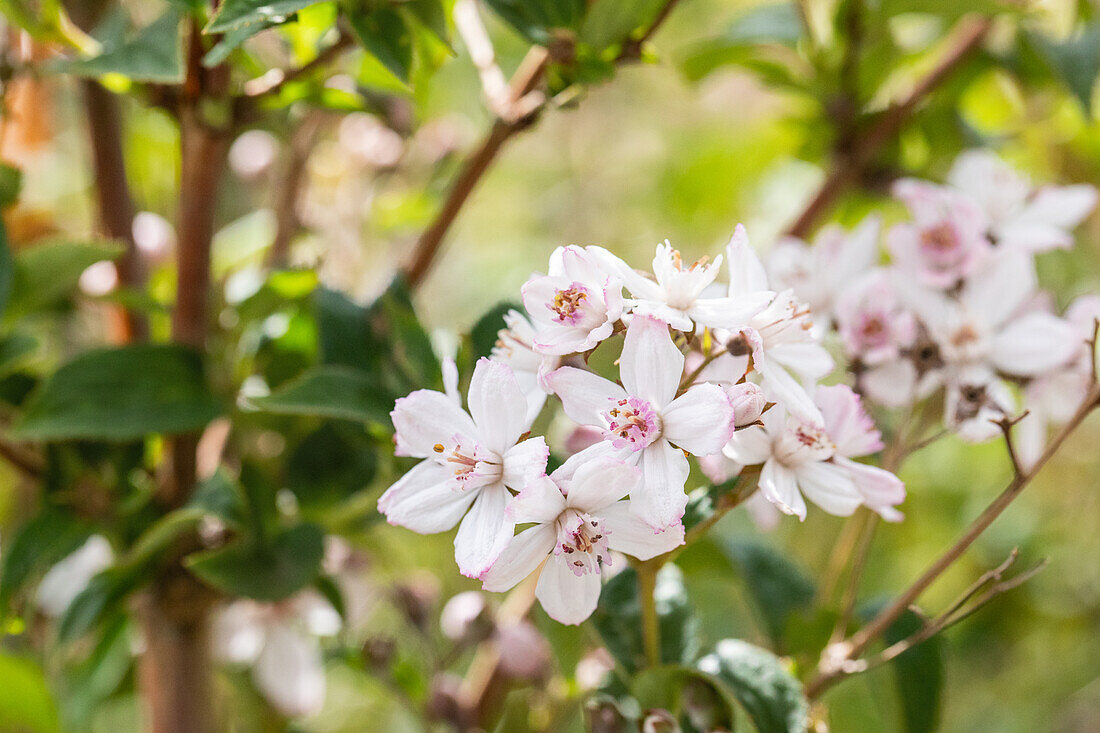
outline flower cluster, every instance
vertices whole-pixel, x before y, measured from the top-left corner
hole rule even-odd
[[[452,370],[445,393],[421,389],[398,401],[392,413],[398,454],[423,459],[380,498],[379,508],[390,522],[426,534],[458,527],[454,550],[461,573],[482,580],[486,590],[504,591],[538,571],[536,596],[549,615],[564,623],[580,623],[596,609],[605,570],[618,562],[618,552],[645,561],[682,545],[691,455],[701,460],[704,470],[728,476],[750,466],[759,477],[760,497],[786,513],[806,517],[806,498],[831,514],[848,515],[862,504],[892,519],[905,495],[903,484],[887,471],[852,460],[880,450],[881,440],[857,393],[846,386],[817,386],[834,369],[809,305],[790,288],[776,289],[739,225],[723,256],[687,264],[669,243],[658,245],[651,273],[639,273],[605,248],[569,246],[554,251],[546,274],[534,274],[522,288],[526,315],[511,311],[492,356],[476,363],[463,409]],[[560,451],[573,454],[550,471],[548,443],[529,431],[551,395],[578,428]],[[596,349],[618,350],[617,374],[598,374],[588,359]],[[724,269],[729,273],[725,285],[717,281]]]

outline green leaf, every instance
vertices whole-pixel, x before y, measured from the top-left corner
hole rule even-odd
[[[143,578],[142,568],[137,565],[116,565],[97,574],[69,605],[61,619],[58,631],[59,639],[64,643],[72,641],[82,636],[96,626],[113,611],[126,596],[140,585]]]
[[[154,560],[181,537],[195,529],[205,513],[200,507],[186,506],[163,515],[150,525],[139,535],[120,564],[130,564],[143,567]]]
[[[15,277],[15,266],[8,243],[5,224],[0,219],[0,314],[2,314],[9,303],[13,289]]]
[[[78,549],[91,533],[90,527],[69,514],[56,509],[46,509],[22,526],[2,556],[3,564],[0,579],[0,616],[14,596],[32,577],[44,572],[51,566]]]
[[[318,349],[322,364],[337,364],[369,371],[383,363],[384,355],[376,350],[376,340],[371,328],[368,309],[350,300],[342,293],[320,287],[315,293],[313,300],[318,326]]]
[[[78,439],[117,441],[137,440],[149,434],[186,432],[200,429],[223,412],[221,404],[208,390],[204,377],[201,357],[197,352],[181,346],[148,344],[90,351],[78,356],[51,375],[32,397],[22,418],[14,427],[13,436],[20,440],[51,441]]]
[[[472,350],[472,361],[476,362],[478,358],[490,356],[491,352],[497,341],[499,332],[507,327],[504,318],[512,309],[523,314],[523,306],[508,302],[503,302],[494,306],[475,323],[470,332],[470,338]]]
[[[182,43],[179,27],[181,18],[176,9],[169,9],[151,24],[135,32],[128,38],[120,43],[105,46],[104,51],[95,57],[63,63],[63,69],[78,76],[95,77],[113,73],[122,75],[132,80],[163,83],[178,83],[183,80]]]
[[[215,67],[227,59],[231,53],[240,47],[246,41],[253,36],[262,31],[275,26],[276,22],[267,21],[257,24],[247,25],[233,29],[224,34],[215,46],[210,49],[203,57],[202,64],[206,67]]]
[[[243,489],[223,468],[219,468],[211,477],[198,483],[188,503],[188,507],[195,507],[208,514],[214,515],[231,526],[240,526],[245,522],[247,510]]]
[[[785,629],[790,619],[794,614],[811,606],[816,592],[815,584],[802,569],[775,549],[765,544],[749,540],[734,540],[723,538],[716,541],[723,553],[742,576],[744,587],[752,598],[770,638],[777,647],[781,646]]]
[[[21,191],[22,183],[22,171],[19,169],[7,163],[0,163],[0,208],[5,208],[15,203],[18,199]]]
[[[1074,35],[1062,42],[1055,42],[1038,32],[1028,32],[1026,38],[1050,67],[1055,76],[1064,83],[1081,104],[1087,115],[1091,109],[1091,102],[1097,78],[1100,73],[1100,19],[1083,25]]]
[[[250,402],[261,410],[277,414],[308,415],[388,424],[388,414],[393,404],[387,393],[366,373],[352,368],[334,365],[323,365],[308,370],[299,377],[268,396],[251,398]]]
[[[681,62],[682,70],[689,79],[698,80],[720,66],[735,64],[750,66],[757,61],[757,51],[760,46],[765,45],[793,47],[802,37],[803,25],[798,9],[793,2],[756,7],[739,17],[722,36],[699,44],[689,51]]]
[[[629,567],[611,578],[603,587],[598,607],[592,617],[593,623],[610,652],[631,675],[646,665],[645,661],[637,573]],[[659,622],[661,649],[661,662],[667,664],[690,664],[698,650],[698,625],[684,585],[682,572],[674,564],[666,564],[658,573],[655,593]]]
[[[666,665],[640,671],[630,682],[630,693],[642,710],[663,709],[682,720],[688,730],[734,730],[735,712],[739,704],[722,683],[701,671],[690,667],[674,665]]]
[[[585,14],[586,5],[585,0],[487,0],[487,4],[506,22],[512,26],[530,41],[540,45],[547,45],[553,38],[554,29],[578,30]]]
[[[286,22],[295,13],[301,9],[319,2],[321,0],[224,0],[218,11],[204,30],[204,33],[223,33],[247,26],[254,27],[256,33],[262,30],[265,24],[280,24]]]
[[[55,704],[50,693],[42,670],[30,660],[7,654],[0,654],[0,704],[0,730],[24,733],[52,733],[61,729]]]
[[[597,0],[589,6],[580,31],[580,40],[599,50],[627,40],[636,29],[650,26],[667,0]]]
[[[291,595],[315,580],[318,575],[323,554],[323,531],[312,524],[301,524],[279,533],[265,544],[249,538],[221,548],[190,555],[185,560],[186,567],[203,581],[216,588],[229,594],[265,601],[278,601]]]
[[[942,636],[936,636],[909,649],[891,661],[902,710],[904,729],[907,733],[931,733],[938,730],[944,679],[943,640]],[[884,632],[884,643],[890,645],[909,637],[923,628],[925,621],[914,611],[908,610]]]
[[[398,10],[386,4],[370,12],[353,12],[349,14],[348,19],[354,34],[364,48],[375,57],[395,76],[403,82],[407,83],[411,72],[413,53],[413,39],[404,17]]]
[[[305,437],[291,452],[286,464],[286,485],[304,506],[334,504],[367,486],[375,475],[377,460],[373,446],[360,425],[326,423]]]
[[[785,667],[780,659],[768,651],[737,639],[726,639],[719,642],[712,653],[699,660],[698,668],[720,681],[739,702],[750,718],[759,733],[801,733],[807,730],[809,707],[801,685]]]
[[[447,12],[441,0],[409,0],[402,5],[423,27],[430,31],[442,42],[449,45],[449,35],[447,23]]]
[[[7,316],[15,317],[53,306],[71,294],[84,270],[91,265],[101,261],[114,259],[122,253],[122,248],[114,242],[76,242],[64,240],[53,240],[28,247],[19,251],[14,259],[10,298]]]
[[[6,376],[24,364],[28,357],[32,355],[38,348],[38,343],[36,339],[28,334],[15,333],[0,337],[0,376]]]

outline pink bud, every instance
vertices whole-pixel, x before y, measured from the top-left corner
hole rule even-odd
[[[600,429],[590,426],[578,426],[566,437],[564,446],[567,454],[572,455],[581,451],[603,440],[603,433]]]
[[[734,425],[739,428],[751,424],[759,419],[766,404],[766,399],[760,387],[752,382],[744,382],[726,387],[726,391],[734,411]]]

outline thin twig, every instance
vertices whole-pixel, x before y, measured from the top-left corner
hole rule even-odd
[[[258,77],[244,83],[244,96],[253,101],[278,94],[286,84],[308,75],[330,63],[344,51],[354,45],[352,35],[342,30],[339,36],[333,44],[320,51],[316,57],[302,66],[290,69],[273,69]]]
[[[1025,410],[1024,412],[1017,416],[1011,418],[1006,416],[995,420],[990,420],[1001,429],[1012,466],[1015,475],[1020,475],[1024,470],[1017,451],[1011,429],[1028,415],[1029,411]]]
[[[298,211],[298,205],[303,185],[306,181],[306,167],[325,123],[327,114],[320,110],[313,110],[301,121],[289,140],[286,164],[275,187],[275,199],[276,233],[264,263],[270,268],[285,267],[289,261],[291,241],[302,227]]]
[[[44,475],[46,467],[44,460],[36,454],[27,452],[16,446],[0,440],[0,457],[18,469],[31,479],[39,479]]]
[[[847,154],[838,155],[832,169],[814,197],[787,231],[790,236],[805,238],[819,218],[830,208],[842,191],[857,180],[873,157],[901,130],[927,95],[944,81],[986,38],[992,27],[992,20],[984,17],[978,18],[968,17],[959,22],[955,33],[956,37],[949,49],[933,70],[919,81],[907,97],[882,112],[866,132],[858,136],[851,151]]]

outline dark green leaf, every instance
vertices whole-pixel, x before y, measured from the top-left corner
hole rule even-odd
[[[711,518],[715,512],[724,507],[727,502],[737,502],[741,500],[738,491],[739,484],[739,476],[735,476],[720,484],[703,487],[691,492],[683,520],[685,530],[691,530],[700,523]],[[755,484],[750,484],[742,490],[751,490]]]
[[[318,323],[319,356],[323,364],[336,364],[361,369],[372,372],[383,363],[384,354],[376,349],[376,340],[371,329],[368,309],[353,302],[342,293],[320,287],[314,294],[314,306]]]
[[[794,3],[757,6],[739,17],[722,36],[699,44],[688,52],[682,62],[682,69],[689,79],[696,80],[705,76],[718,67],[730,64],[751,65],[757,58],[758,47],[762,45],[794,46],[802,36],[803,26],[799,11]]]
[[[386,5],[368,12],[352,12],[348,17],[353,33],[365,49],[374,56],[395,76],[403,82],[408,82],[412,64],[413,50],[412,36],[403,16],[397,9]]]
[[[592,617],[593,624],[611,653],[630,674],[645,667],[645,657],[641,629],[641,614],[637,573],[628,567],[606,583],[602,591],[599,605]],[[666,664],[689,664],[698,652],[698,627],[683,581],[682,573],[675,565],[667,564],[659,571],[655,592],[659,622],[661,649],[661,661]]]
[[[436,388],[441,386],[441,365],[434,352],[429,334],[419,320],[411,299],[411,294],[403,278],[398,275],[387,289],[370,307],[368,315],[375,338],[381,341],[382,352],[375,357],[384,359],[384,364],[402,384],[402,393],[421,388]]]
[[[10,545],[3,554],[3,570],[0,576],[0,616],[13,597],[31,577],[43,573],[51,566],[78,549],[91,533],[89,526],[67,513],[54,509],[46,509],[21,527]]]
[[[264,601],[278,601],[291,595],[314,581],[318,575],[323,554],[323,532],[315,525],[301,524],[275,535],[268,543],[261,543],[249,538],[224,547],[187,556],[185,563],[189,570],[205,582],[229,594]]]
[[[72,293],[84,269],[97,262],[113,259],[121,254],[122,248],[113,242],[75,242],[63,240],[55,240],[29,246],[19,251],[15,257],[8,316],[19,316],[54,305]]]
[[[61,619],[58,632],[61,642],[67,642],[79,638],[101,622],[126,596],[140,585],[143,575],[139,566],[133,565],[121,565],[109,568],[94,576],[85,588],[70,604]]]
[[[766,650],[736,639],[726,639],[719,642],[712,653],[702,658],[698,664],[699,669],[719,680],[740,703],[760,733],[801,733],[807,730],[809,707],[801,685],[784,666],[781,660]]]
[[[13,290],[15,278],[15,265],[8,244],[5,224],[0,219],[0,315],[8,305]]]
[[[931,733],[938,729],[944,680],[943,639],[940,635],[934,637],[906,651],[891,661],[902,709],[904,729],[907,733]],[[906,612],[888,628],[884,635],[884,642],[889,645],[902,640],[921,630],[925,621],[916,613],[910,610]]]
[[[23,333],[14,333],[0,338],[0,376],[9,374],[23,365],[27,358],[37,350],[38,343],[34,337]]]
[[[487,0],[487,4],[503,19],[529,40],[540,45],[546,45],[553,39],[553,30],[560,29],[577,31],[584,17],[585,11],[585,0]]]
[[[225,0],[204,31],[206,33],[223,33],[247,26],[254,27],[257,33],[268,23],[276,24],[285,23],[294,13],[321,0]]]
[[[260,32],[278,24],[271,21],[265,21],[258,24],[247,25],[236,28],[224,34],[215,46],[208,51],[203,58],[202,64],[207,67],[213,67],[222,63],[234,51],[250,38]]]
[[[402,5],[422,25],[433,33],[442,43],[449,44],[449,34],[447,25],[446,10],[441,0],[410,0]]]
[[[21,190],[22,182],[22,174],[21,170],[9,164],[4,163],[0,163],[0,208],[5,208],[15,203],[18,199]]]
[[[124,563],[143,567],[154,560],[181,537],[193,531],[205,513],[202,509],[192,506],[186,506],[163,515],[144,530],[135,541],[120,564]]]
[[[12,432],[20,440],[50,441],[76,439],[118,441],[135,440],[154,433],[178,433],[199,429],[222,413],[222,406],[206,387],[200,355],[194,351],[177,345],[134,345],[113,349],[94,350],[80,355],[51,375],[32,397],[23,417]]]
[[[622,42],[631,36],[632,31],[650,25],[667,0],[597,0],[589,6],[580,31],[580,40],[600,50]]]
[[[0,730],[24,733],[52,733],[60,729],[56,707],[49,690],[42,670],[30,660],[6,654],[0,654],[0,704]]]
[[[105,46],[103,53],[91,58],[68,62],[63,65],[64,70],[77,75],[93,77],[111,73],[120,74],[132,80],[165,83],[177,83],[183,80],[182,45],[179,29],[181,15],[174,9],[170,9],[149,25],[137,31],[124,41],[116,45]]]
[[[1037,32],[1029,32],[1026,37],[1050,67],[1056,77],[1062,81],[1080,102],[1086,114],[1090,111],[1093,92],[1100,70],[1100,21],[1094,21],[1083,26],[1072,36],[1064,41],[1056,42]]]
[[[664,709],[681,720],[689,730],[733,730],[737,701],[719,681],[697,669],[683,666],[669,665],[642,670],[631,680],[630,693],[643,710]]]
[[[247,509],[243,491],[237,482],[223,469],[219,469],[213,476],[198,483],[187,505],[197,508],[208,514],[214,515],[230,526],[241,526],[246,518]]]
[[[782,643],[784,630],[793,614],[812,605],[816,591],[815,584],[802,569],[775,549],[765,544],[749,540],[734,540],[722,538],[716,541],[722,551],[741,575],[744,587],[751,596],[772,641],[778,648]]]
[[[286,465],[286,485],[304,506],[333,504],[366,487],[374,476],[377,461],[372,444],[360,425],[334,424],[329,422],[306,436],[291,453]]]
[[[278,414],[309,415],[352,420],[362,422],[388,423],[388,414],[393,404],[387,393],[367,374],[352,368],[334,365],[323,365],[309,370],[299,377],[268,396],[249,399],[251,403],[261,410]]]

